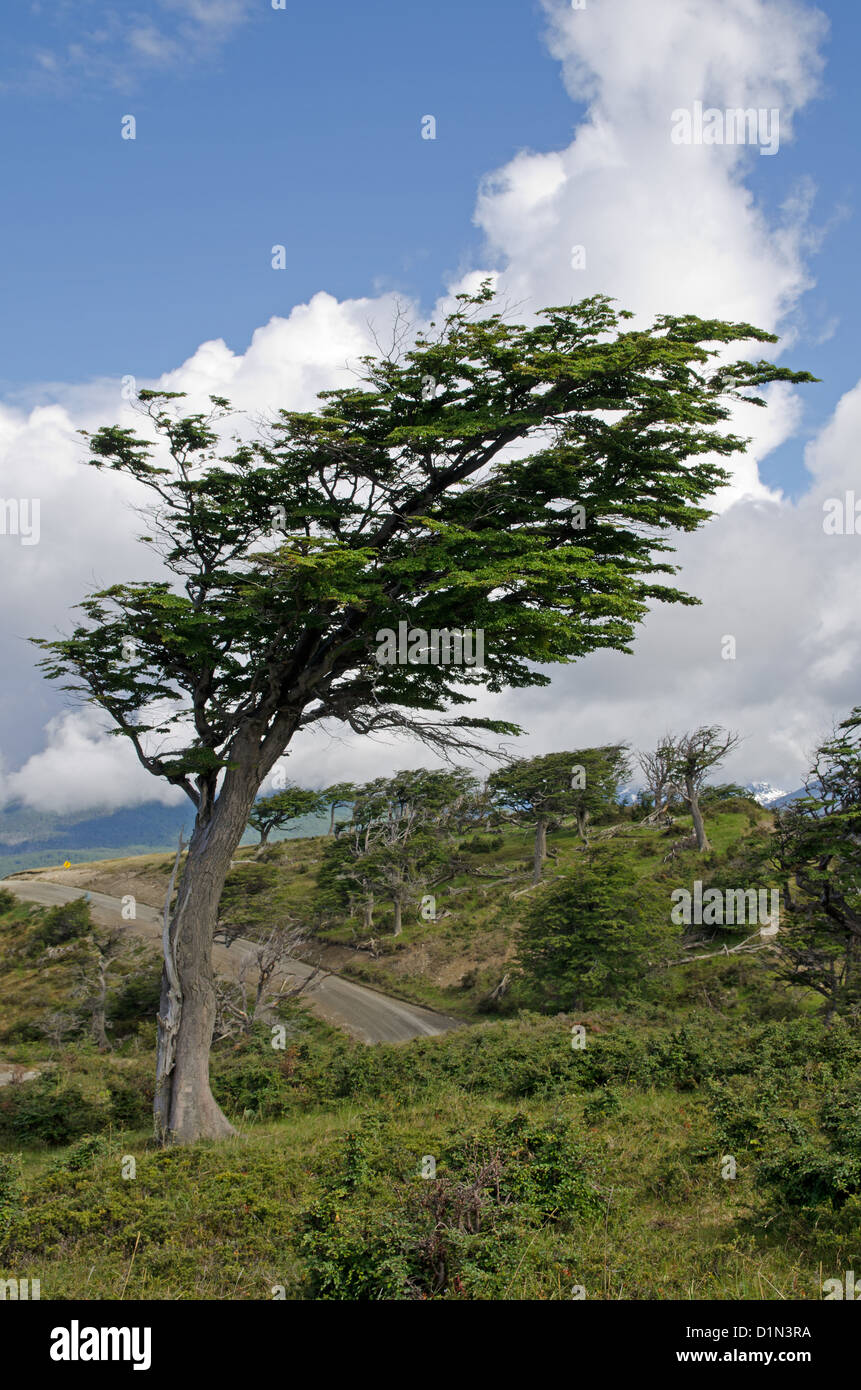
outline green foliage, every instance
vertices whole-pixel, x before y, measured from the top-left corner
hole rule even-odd
[[[108,1016],[115,1027],[121,1029],[145,1020],[155,1020],[160,1006],[161,980],[161,969],[155,966],[151,970],[137,972],[125,977],[109,1001]]]
[[[323,1178],[321,1196],[305,1211],[301,1244],[310,1279],[311,1297],[341,1300],[500,1295],[509,1282],[520,1232],[553,1225],[567,1231],[579,1222],[594,1223],[605,1206],[597,1162],[563,1120],[538,1125],[516,1112],[452,1142],[443,1149],[435,1176],[426,1181],[415,1171],[395,1176],[385,1148],[394,1149],[386,1131],[346,1134],[338,1158]],[[381,1182],[394,1179],[393,1201],[382,1222],[369,1220],[368,1199]]]
[[[154,1083],[148,1075],[133,1082],[118,1079],[109,1082],[108,1089],[110,1100],[110,1119],[115,1126],[121,1129],[143,1129],[152,1124],[154,1091]]]
[[[50,909],[45,914],[36,938],[42,946],[51,947],[65,944],[89,934],[94,929],[89,906],[84,898],[80,897]]]
[[[245,748],[250,768],[306,720],[390,709],[438,711],[469,699],[468,688],[547,684],[537,663],[566,662],[601,648],[626,650],[651,601],[690,602],[689,597],[657,577],[674,574],[666,532],[695,530],[709,516],[702,504],[727,477],[714,458],[744,451],[745,441],[723,429],[735,398],[765,405],[756,389],[770,382],[813,379],[766,362],[716,363],[721,343],[776,340],[751,325],[661,315],[650,329],[629,330],[606,296],[544,310],[532,326],[516,325],[485,309],[493,295],[488,282],[478,294],[461,296],[439,331],[417,338],[400,358],[364,359],[364,381],[323,395],[317,412],[282,411],[265,438],[230,443],[222,436],[229,403],[213,396],[209,413],[178,417],[179,392],[142,393],[150,425],[145,436],[110,424],[88,436],[91,465],[125,473],[152,491],[155,510],[148,530],[175,579],[113,585],[83,601],[84,620],[67,638],[40,642],[46,676],[64,680],[104,708],[122,734],[142,746],[153,706],[164,706],[160,733],[182,734],[193,711],[195,734],[173,753],[145,754],[146,767],[195,796],[213,796],[229,749]],[[485,632],[486,668],[381,665],[373,661],[379,628],[395,628],[406,610],[413,625],[438,630],[452,622]],[[504,728],[496,721],[459,719],[449,727]],[[507,458],[514,441],[535,441],[532,452]],[[279,546],[261,544],[278,530]]]
[[[35,1080],[4,1088],[0,1093],[0,1138],[19,1144],[57,1146],[68,1144],[83,1135],[100,1129],[105,1122],[104,1110],[87,1099],[77,1085],[60,1085],[50,1076],[42,1076]]]
[[[0,1153],[0,1236],[9,1227],[20,1209],[22,1189],[22,1163],[20,1154],[8,1154]]]
[[[779,813],[765,857],[782,882],[782,930],[777,942],[784,979],[817,992],[826,1002],[827,1015],[857,1016],[861,1003],[861,709],[859,705],[818,750],[808,784],[808,795]]]
[[[4,915],[13,911],[19,906],[19,901],[15,894],[10,890],[0,886],[0,916]]]
[[[305,790],[293,785],[258,799],[248,817],[248,824],[260,834],[260,843],[265,844],[273,829],[280,829],[303,817],[321,813],[329,803],[324,793]]]
[[[655,884],[642,881],[635,883],[617,859],[603,855],[583,863],[538,894],[525,914],[518,947],[522,971],[535,998],[548,1008],[586,1007],[602,1000],[628,998],[638,992],[649,966],[671,940],[668,895]]]

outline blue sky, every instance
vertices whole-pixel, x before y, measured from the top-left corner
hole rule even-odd
[[[542,18],[530,3],[474,4],[445,0],[434,3],[290,4],[280,12],[260,0],[226,43],[196,59],[162,68],[124,58],[123,48],[111,43],[117,88],[76,74],[50,80],[38,72],[0,97],[20,136],[6,164],[6,198],[19,214],[0,231],[7,329],[16,349],[1,368],[6,385],[124,373],[157,374],[215,335],[241,351],[256,326],[323,288],[342,298],[395,287],[432,304],[448,276],[472,260],[480,237],[470,224],[478,179],[523,147],[555,148],[570,139],[575,113],[540,37]],[[35,50],[64,48],[80,30],[80,12],[23,6],[12,18],[13,42],[6,47],[6,70],[26,71]],[[287,246],[287,270],[273,274],[269,250],[275,242]],[[437,140],[420,139],[420,120],[427,113],[438,119]],[[121,140],[121,117],[130,112],[137,118],[137,140]],[[142,5],[158,22],[170,18],[155,5]]]
[[[123,749],[37,674],[26,636],[67,630],[70,604],[95,587],[144,573],[126,501],[111,481],[82,468],[78,429],[123,419],[120,378],[230,396],[246,410],[312,407],[316,391],[340,384],[347,360],[369,349],[368,319],[384,333],[398,294],[419,319],[474,272],[498,272],[505,297],[531,315],[542,306],[605,291],[647,318],[662,311],[745,318],[781,333],[780,361],[815,372],[823,383],[780,396],[739,424],[754,440],[718,521],[680,546],[683,585],[702,598],[702,609],[655,611],[630,658],[604,653],[556,674],[550,692],[496,697],[479,711],[517,720],[530,730],[522,752],[576,746],[628,737],[636,741],[705,721],[730,723],[747,737],[743,758],[727,775],[797,785],[815,741],[860,698],[861,636],[854,605],[861,538],[822,536],[822,500],[856,486],[861,410],[857,66],[861,47],[861,4],[845,0],[589,0],[579,14],[564,0],[457,0],[271,5],[270,0],[143,0],[132,8],[91,0],[56,0],[7,8],[0,51],[0,107],[4,201],[0,246],[5,351],[0,362],[0,462],[3,497],[41,497],[42,541],[28,549],[0,534],[0,565],[7,601],[0,623],[0,794],[59,809],[139,802],[152,794],[153,781],[118,759]],[[673,149],[669,137],[671,110],[692,102],[781,108],[781,149],[772,159],[753,150]],[[332,780],[376,773],[378,753],[327,745],[294,750],[290,767]],[[739,634],[739,660],[731,665],[715,656],[724,633]],[[569,247],[587,244],[588,272],[572,273]],[[271,269],[272,245],[286,246],[286,270]],[[436,140],[420,138],[424,115],[437,120]],[[135,141],[120,138],[125,115],[136,117]],[[411,750],[392,756],[403,767],[418,761]]]
[[[183,5],[136,4],[137,28],[154,27],[183,52],[158,62],[134,52],[112,5],[77,3],[23,4],[5,13],[1,100],[5,126],[17,135],[2,157],[6,208],[0,239],[6,349],[0,368],[0,392],[11,401],[39,383],[162,372],[214,336],[241,352],[256,326],[325,288],[340,298],[396,288],[430,306],[449,277],[480,259],[481,235],[470,225],[478,180],[522,149],[553,150],[568,142],[578,113],[542,40],[543,11],[529,0],[333,3],[272,9],[267,0],[236,7],[238,22],[207,41],[205,23],[182,35]],[[799,175],[816,181],[815,222],[829,230],[814,266],[817,282],[797,310],[803,362],[826,382],[806,403],[808,428],[818,425],[854,378],[853,334],[861,303],[855,260],[858,237],[857,67],[861,46],[861,8],[852,0],[831,0],[824,7],[832,26],[824,88],[777,159],[757,159],[749,185],[766,207],[778,205]],[[761,470],[766,481],[795,489],[803,475],[797,439],[771,456]],[[436,141],[419,139],[420,117],[431,112],[439,122]],[[269,251],[275,242],[287,246],[287,271],[272,272]],[[138,122],[135,142],[120,139],[121,117],[131,112]]]

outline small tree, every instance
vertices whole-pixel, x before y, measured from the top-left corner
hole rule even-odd
[[[647,880],[631,881],[630,870],[612,856],[591,854],[570,873],[542,889],[529,905],[518,939],[518,957],[527,986],[542,1006],[550,1010],[590,1007],[608,1000],[622,1000],[638,992],[649,966],[672,939],[666,894]]]
[[[668,735],[653,752],[641,751],[637,753],[637,762],[645,778],[647,788],[652,800],[652,806],[647,821],[658,822],[665,818],[667,814],[671,790],[672,755]]]
[[[258,853],[265,847],[273,830],[284,828],[294,821],[309,815],[319,814],[327,804],[322,793],[304,790],[294,785],[256,800],[248,818],[248,824],[260,834]]]
[[[699,727],[691,733],[669,737],[664,747],[669,761],[671,782],[674,788],[689,806],[692,818],[697,848],[701,853],[709,851],[711,846],[706,833],[701,807],[701,795],[706,775],[714,768],[720,765],[740,741],[739,736],[716,725]]]
[[[324,807],[329,806],[330,813],[329,835],[333,835],[335,828],[335,814],[337,809],[351,806],[357,792],[356,786],[349,782],[340,782],[326,788],[321,795]]]
[[[777,814],[774,833],[767,852],[782,881],[782,928],[775,940],[780,972],[787,982],[815,991],[825,1000],[827,1019],[855,1012],[861,1007],[861,706],[856,707],[820,747],[806,785],[807,795]]]
[[[593,816],[607,809],[615,799],[618,783],[626,768],[623,746],[608,746],[600,748],[554,753],[529,759],[518,759],[491,774],[488,784],[498,816],[534,827],[533,884],[540,882],[547,853],[547,832],[558,826],[566,815],[575,817],[581,837],[585,842],[588,823]]]
[[[279,1004],[297,997],[310,988],[320,976],[321,968],[318,964],[305,976],[280,971],[290,958],[303,952],[307,946],[307,932],[294,924],[284,923],[272,928],[263,940],[254,943],[242,959],[235,983],[220,981],[217,987],[218,1011],[215,1031],[218,1039],[233,1036],[238,1032],[250,1036],[255,1023]],[[253,997],[249,1003],[249,989],[253,989]]]
[[[595,818],[613,811],[618,805],[619,785],[631,774],[626,745],[607,745],[602,747],[577,750],[572,754],[571,805],[581,839],[586,844],[589,823]]]
[[[419,769],[380,779],[356,789],[349,840],[344,832],[328,857],[330,867],[323,875],[324,883],[332,884],[331,866],[337,865],[334,875],[344,885],[347,895],[362,902],[365,927],[370,930],[375,899],[385,897],[393,904],[394,936],[401,935],[404,909],[420,895],[433,877],[450,864],[454,831],[460,826],[463,809],[475,791],[476,779],[464,769],[434,770]]]
[[[141,958],[147,952],[144,943],[131,940],[127,931],[119,926],[103,930],[93,930],[86,940],[87,952],[78,965],[77,982],[74,991],[89,1014],[91,1035],[99,1050],[106,1051],[110,1045],[107,1033],[107,1003],[108,977],[113,967],[122,962]]]

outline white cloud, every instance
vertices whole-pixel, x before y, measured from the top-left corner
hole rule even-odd
[[[6,777],[1,785],[5,801],[21,799],[37,809],[62,814],[90,808],[110,810],[156,801],[166,805],[180,804],[187,799],[182,791],[149,774],[138,761],[129,740],[107,734],[105,721],[95,709],[68,711],[47,723],[45,749],[30,758],[21,770]]]
[[[577,11],[562,3],[547,6],[551,44],[573,99],[587,104],[567,149],[544,153],[524,151],[481,183],[475,216],[487,239],[485,262],[450,289],[472,288],[491,269],[502,298],[526,318],[540,307],[604,292],[645,320],[662,311],[747,320],[792,340],[800,298],[811,282],[806,260],[817,239],[809,226],[810,184],[791,189],[776,220],[755,203],[748,181],[761,155],[738,147],[679,147],[670,140],[671,112],[696,100],[721,107],[779,107],[783,142],[818,89],[825,21],[811,6],[779,0],[604,0]],[[857,699],[859,639],[850,596],[859,537],[827,537],[822,530],[822,499],[853,485],[855,446],[861,424],[861,386],[848,393],[807,454],[812,490],[795,505],[761,485],[757,461],[799,431],[802,393],[779,385],[766,412],[741,407],[732,427],[754,439],[715,522],[680,544],[681,584],[704,600],[700,609],[655,609],[637,639],[634,657],[603,653],[567,669],[554,668],[552,688],[482,699],[480,710],[514,718],[531,730],[523,751],[536,752],[623,737],[642,744],[665,730],[718,720],[739,729],[747,739],[726,775],[795,784],[819,735]],[[102,581],[148,575],[146,554],[130,544],[137,525],[121,510],[122,486],[112,474],[93,478],[76,463],[75,428],[118,417],[115,383],[48,393],[56,403],[31,411],[0,409],[0,433],[20,496],[38,477],[49,544],[16,553],[11,577],[18,609],[13,631],[51,631],[70,596],[86,592],[94,568]],[[374,346],[371,322],[384,342],[394,311],[394,297],[340,301],[324,293],[258,329],[244,354],[233,353],[219,340],[204,343],[186,362],[162,376],[161,385],[190,392],[190,405],[214,392],[253,412],[312,407],[316,391],[350,381],[350,363]],[[290,778],[315,784],[431,761],[423,749],[307,734],[295,746],[287,763]],[[74,780],[60,771],[105,741],[76,715],[51,725],[44,764],[31,758],[15,784],[27,796],[43,795],[52,777],[72,796]],[[119,778],[126,804],[140,796],[134,774],[111,761],[125,741],[112,740],[98,785]],[[737,637],[737,660],[721,661],[723,635]],[[573,245],[586,247],[586,269],[571,268]],[[184,21],[195,22],[196,5],[183,5]],[[149,800],[161,784],[147,778]]]

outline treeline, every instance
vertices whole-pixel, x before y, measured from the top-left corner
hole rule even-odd
[[[634,754],[622,743],[509,760],[482,782],[466,768],[409,770],[358,785],[344,782],[318,792],[290,786],[258,801],[250,818],[264,845],[271,830],[307,814],[329,811],[331,836],[318,877],[318,907],[361,919],[365,931],[373,930],[375,909],[384,901],[393,911],[393,935],[401,935],[405,910],[415,906],[427,921],[436,917],[435,887],[453,877],[465,838],[518,826],[532,834],[532,884],[542,886],[550,836],[564,825],[575,827],[585,853],[575,865],[541,890],[525,912],[520,944],[520,964],[547,1002],[614,997],[642,976],[646,963],[672,954],[667,884],[634,875],[606,841],[614,833],[600,828],[628,821],[651,827],[670,827],[680,815],[691,816],[692,833],[675,841],[668,857],[677,871],[689,853],[696,855],[697,873],[719,887],[777,886],[780,893],[780,931],[773,944],[775,968],[781,981],[816,992],[825,1001],[826,1015],[857,1015],[861,1006],[861,707],[857,707],[816,753],[803,796],[768,819],[751,817],[751,828],[730,853],[715,855],[705,826],[711,809],[748,796],[742,786],[707,782],[739,740],[736,735],[716,725],[664,737],[655,749]],[[636,762],[646,786],[632,801],[621,800]],[[336,823],[337,808],[346,808],[349,817]]]

